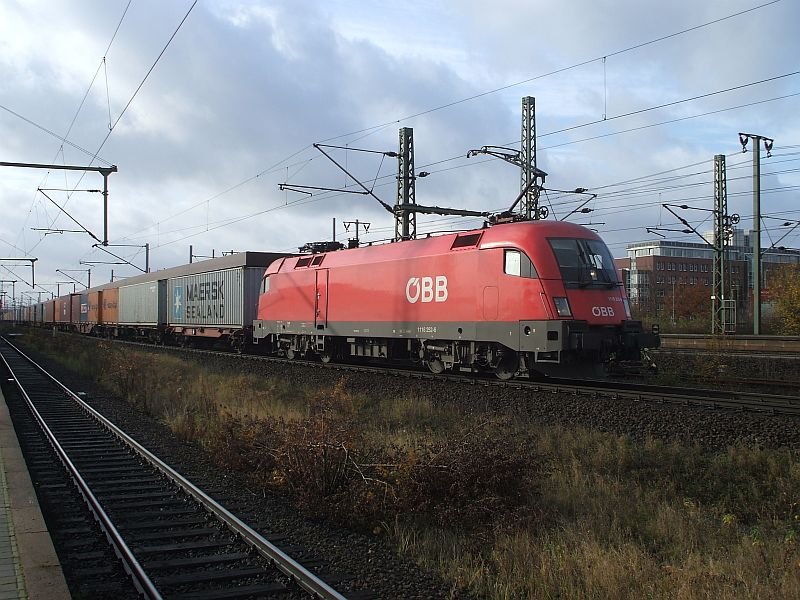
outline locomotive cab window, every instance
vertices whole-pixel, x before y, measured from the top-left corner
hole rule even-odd
[[[525,253],[518,250],[508,249],[504,251],[504,273],[509,275],[527,278],[539,278],[536,270],[531,261]]]
[[[263,294],[268,292],[270,288],[269,275],[267,275],[262,279],[261,288],[261,293]]]
[[[556,258],[563,278],[566,284],[576,287],[600,286],[607,287],[616,287],[619,283],[616,268],[610,253],[604,243],[598,240],[586,239],[550,239],[548,240]]]

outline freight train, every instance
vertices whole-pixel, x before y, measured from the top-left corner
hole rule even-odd
[[[184,345],[211,345],[242,349],[249,343],[260,288],[265,269],[273,260],[286,255],[273,253],[243,252],[215,259],[167,269],[101,285],[76,294],[71,294],[17,309],[16,320],[95,336]]]
[[[342,249],[336,245],[316,245],[315,252],[291,255],[247,252],[135,277],[21,309],[19,320],[91,334],[178,344],[210,343],[289,357],[318,356],[323,362],[359,358],[420,363],[436,374],[446,371],[489,372],[504,380],[517,375],[589,375],[641,358],[644,350],[659,346],[658,330],[644,332],[640,322],[631,319],[629,302],[608,249],[597,233],[576,224],[548,221],[518,221],[420,239]]]

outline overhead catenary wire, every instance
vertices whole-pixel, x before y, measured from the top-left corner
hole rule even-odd
[[[683,121],[708,115],[788,98],[791,97],[800,96],[800,92],[776,97],[696,115],[686,116],[658,123],[645,125],[620,131],[603,134],[599,136],[566,142],[562,144],[541,147],[538,151],[569,145],[600,138],[613,136],[667,124]],[[156,224],[151,224],[132,233],[124,239],[131,239],[138,234],[160,225],[167,221],[187,213],[198,207],[216,199],[266,174],[278,172],[284,168],[279,166],[275,165],[240,183],[219,193],[212,197],[194,204],[189,207],[162,219]],[[464,160],[464,154],[419,165],[417,169],[428,169],[435,166],[456,160]],[[469,162],[456,166],[430,172],[434,174],[494,161],[492,157],[477,161]],[[330,199],[339,196],[340,192],[328,192],[314,196],[317,200]],[[290,158],[293,158],[305,150],[299,150]],[[377,179],[388,179],[395,176],[388,175]],[[705,164],[705,161],[699,161],[693,165]],[[645,111],[650,109],[644,109],[634,112],[634,114]],[[595,123],[590,123],[582,126],[588,126]],[[675,169],[663,171],[667,173]],[[552,134],[546,133],[542,137]],[[516,143],[511,141],[509,145]],[[600,188],[594,187],[595,190]]]
[[[56,160],[60,153],[62,160],[62,164],[66,162],[64,155],[64,143],[71,144],[68,140],[74,126],[94,85],[101,68],[105,67],[106,59],[120,29],[131,4],[132,0],[128,0],[128,2],[124,9],[104,52],[101,60],[76,110],[64,135],[61,143],[52,162]],[[38,200],[38,193],[35,192],[32,203],[22,227],[20,235],[24,237],[24,231],[31,213],[35,204]],[[49,170],[43,177],[40,183],[39,187],[44,186],[49,174]],[[103,158],[96,157],[97,160],[109,166],[112,164]],[[66,170],[64,171],[65,187],[68,186]],[[90,156],[93,154],[86,149],[85,153]],[[108,93],[107,72],[106,74],[106,88]],[[109,120],[110,118],[110,97],[109,99]],[[69,190],[67,196],[69,199]]]
[[[283,209],[289,206],[299,206],[318,201],[323,198],[317,197],[315,198],[303,197],[287,204],[280,204],[257,212],[235,217],[214,223],[214,227],[210,227],[207,231],[216,230],[252,218],[271,212]],[[675,172],[707,163],[707,161],[699,161],[684,166],[662,171],[651,175],[659,176],[669,172]],[[164,242],[154,248],[164,247],[196,236],[205,232],[201,231],[177,239]],[[594,190],[601,189],[606,189],[614,185],[625,184],[635,181],[640,181],[649,176],[643,176],[626,180],[622,182],[591,188]],[[181,228],[172,232],[160,232],[161,235],[167,235],[171,233],[196,229],[203,226],[202,225]],[[595,201],[601,204],[605,198],[612,194],[605,193]],[[378,187],[392,185],[392,182],[380,184]],[[373,228],[373,232],[380,231],[380,228]],[[657,205],[659,202],[653,202],[652,205]],[[641,202],[635,206],[642,206]],[[797,171],[795,168],[789,172]],[[697,198],[707,198],[704,196]],[[662,188],[663,191],[668,188]],[[679,175],[676,179],[680,179]]]
[[[541,79],[581,67],[592,63],[623,54],[670,39],[771,6],[782,0],[771,0],[771,1],[716,19],[643,42],[632,45],[563,67],[509,84],[501,86],[464,98],[453,101],[377,125],[338,135],[322,140],[323,143],[359,134],[377,128],[399,123],[423,116],[467,102],[529,83]]]
[[[213,199],[215,199],[228,192],[239,187],[241,186],[239,185],[243,185],[247,182],[243,182],[240,184],[238,184],[232,188],[230,188],[227,190],[210,199],[205,200],[204,202],[209,202]],[[263,171],[257,175],[249,180],[247,181],[253,181],[251,180],[261,176],[266,173]],[[678,35],[682,32],[678,32],[670,36],[666,36],[663,38],[659,38],[662,39],[666,39],[667,37],[671,37],[675,35]],[[760,6],[760,7],[767,6],[771,4],[774,4],[776,2],[771,2]],[[742,11],[745,12],[749,12],[750,10],[754,10],[759,7],[757,7],[752,9],[748,9],[748,11]],[[696,26],[695,28],[691,28],[685,31],[690,31],[697,28]],[[615,54],[613,53],[609,54],[605,55],[607,56],[612,56]],[[730,18],[736,15],[729,15],[731,16],[725,18]],[[302,151],[298,151],[298,154],[303,151],[301,150]],[[163,221],[158,222],[163,224]],[[390,122],[387,126],[391,124]],[[723,20],[725,19],[721,19],[719,20]],[[145,230],[141,230],[139,231],[143,231]],[[741,13],[736,13],[739,14]]]
[[[780,2],[782,0],[772,0],[753,7],[701,23],[697,25],[618,49],[547,72],[463,98],[378,124],[325,138],[320,141],[324,143],[370,132],[376,129],[383,128],[461,104],[515,87],[590,64],[594,62],[623,54],[695,31],[760,10]],[[241,187],[275,170],[283,168],[283,163],[310,149],[313,145],[309,143],[267,168],[184,210],[159,220],[158,225],[185,213],[196,207],[208,203]],[[134,235],[157,225],[153,224],[144,229],[137,230],[130,235]]]
[[[154,61],[118,116],[110,127],[108,132],[94,153],[90,163],[92,164],[112,134],[117,125],[129,108],[151,74],[171,44],[196,5],[198,0],[194,0]],[[79,186],[85,174],[84,172],[75,185],[75,189]],[[30,250],[35,249],[44,238],[43,236]],[[50,224],[51,228],[55,220],[55,218]]]

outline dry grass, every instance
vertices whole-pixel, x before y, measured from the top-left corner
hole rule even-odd
[[[797,451],[734,447],[719,453],[652,440],[639,444],[625,437],[580,429],[540,428],[519,421],[512,413],[469,416],[425,398],[353,396],[344,381],[326,390],[293,389],[280,379],[218,374],[169,356],[127,351],[61,336],[28,341],[56,354],[72,368],[87,373],[167,423],[178,434],[207,447],[229,468],[239,469],[259,485],[286,493],[306,509],[350,522],[385,536],[401,553],[440,573],[454,584],[488,598],[800,598],[800,461]]]

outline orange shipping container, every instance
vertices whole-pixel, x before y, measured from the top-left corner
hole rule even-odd
[[[116,324],[118,321],[118,288],[111,288],[97,291],[93,291],[88,294],[88,315],[87,322],[92,325],[103,324]]]
[[[109,289],[101,290],[101,306],[100,323],[107,324],[114,324],[118,323],[118,304],[119,288],[111,288]]]
[[[71,310],[70,311],[70,322],[77,325],[80,321],[80,294],[72,294],[70,297]]]
[[[88,313],[87,322],[94,325],[101,322],[101,291],[93,291],[88,294]]]

